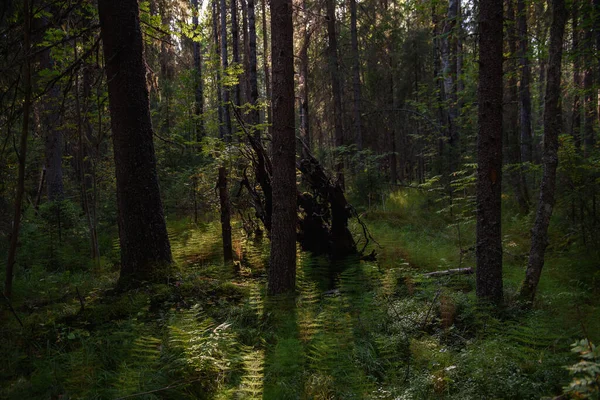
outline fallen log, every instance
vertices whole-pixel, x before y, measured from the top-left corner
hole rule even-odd
[[[465,267],[467,268],[460,268],[444,270],[431,272],[423,274],[422,276],[427,277],[435,277],[451,275],[469,274],[473,274],[474,272],[473,268],[469,267]]]

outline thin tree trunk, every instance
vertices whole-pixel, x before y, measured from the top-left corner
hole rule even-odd
[[[296,274],[296,247],[297,201],[295,156],[294,75],[292,0],[271,0],[271,19],[273,70],[273,165],[277,166],[273,171],[273,201],[270,266],[268,274],[268,293],[272,295],[294,291]]]
[[[586,157],[589,156],[596,142],[595,137],[594,127],[597,122],[597,91],[594,86],[594,77],[595,73],[594,66],[594,44],[593,27],[587,27],[584,32],[584,39],[583,43],[584,55],[584,75],[583,79],[584,93],[584,153]],[[592,13],[592,1],[588,0],[585,4],[584,10],[588,11],[588,13]]]
[[[226,126],[224,123],[224,116],[222,92],[221,85],[222,87],[221,68],[216,68],[216,90],[217,94],[218,112],[219,134],[221,138],[227,137]],[[212,12],[213,34],[215,45],[215,53],[220,64],[221,60],[221,51],[220,47],[218,23],[219,19],[219,15],[218,0],[212,0]]]
[[[226,0],[220,0],[220,19],[221,23],[220,27],[221,33],[221,65],[224,76],[228,73],[227,69],[229,68],[228,57],[227,34],[227,22],[226,17],[227,13]],[[230,110],[230,91],[225,85],[221,85],[222,91],[222,97],[224,105],[223,108],[223,115],[225,126],[225,141],[229,142],[231,140],[232,128]]]
[[[195,126],[196,128],[196,141],[200,141],[205,135],[204,120],[203,116],[204,112],[204,90],[202,69],[201,48],[199,40],[199,36],[196,31],[198,28],[199,7],[198,0],[192,0],[192,13],[193,17],[192,20],[193,28],[196,33],[194,35],[193,50],[195,77],[195,103],[194,112],[196,120]]]
[[[535,222],[532,231],[531,245],[526,275],[520,293],[521,298],[530,301],[534,299],[544,263],[546,248],[548,244],[548,229],[555,201],[556,177],[556,171],[558,163],[558,137],[561,131],[562,124],[560,99],[561,95],[561,67],[564,30],[567,17],[567,11],[563,0],[552,0],[552,12],[553,16],[550,35],[550,43],[544,117],[544,135],[543,172]]]
[[[581,99],[580,95],[581,87],[581,76],[580,65],[581,57],[580,53],[581,51],[579,37],[580,39],[580,31],[578,18],[579,16],[579,0],[573,0],[572,5],[572,42],[573,64],[573,81],[575,92],[574,91],[573,102],[572,117],[571,132],[576,148],[580,150],[582,141],[581,138]]]
[[[444,93],[444,98],[447,102],[447,123],[448,141],[450,149],[448,164],[450,171],[456,170],[458,162],[460,158],[458,151],[458,130],[456,124],[456,120],[458,116],[457,107],[456,79],[457,75],[457,58],[456,53],[457,49],[456,30],[456,23],[458,15],[458,0],[449,0],[448,5],[448,11],[443,30],[442,52],[442,69]]]
[[[29,0],[23,0],[24,35],[23,48],[25,59],[23,67],[23,87],[24,91],[23,112],[23,119],[18,158],[19,162],[17,188],[14,205],[14,212],[13,223],[7,260],[4,290],[4,296],[9,299],[12,297],[12,287],[14,268],[18,243],[22,212],[21,208],[25,189],[25,173],[27,150],[27,144],[29,128],[29,120],[31,105],[31,71],[29,55],[31,44],[31,13]]]
[[[517,12],[519,43],[519,57],[520,79],[519,91],[520,111],[521,161],[527,163],[532,162],[532,142],[531,101],[530,87],[531,77],[531,71],[528,52],[529,43],[527,21],[527,11],[525,5],[525,0],[517,0]]]
[[[142,32],[140,26],[138,4],[136,0],[122,0],[118,2],[110,0],[98,0],[98,6],[106,67],[116,176],[119,232],[121,251],[121,283],[128,284],[146,280],[161,280],[167,270],[161,270],[172,262],[172,257],[160,195],[146,80],[146,68],[143,52]]]
[[[227,181],[227,172],[224,166],[219,167],[217,185],[219,194],[220,206],[220,213],[222,232],[224,263],[226,265],[230,265],[233,259],[232,242],[231,215],[231,211],[228,186]]]
[[[518,67],[515,56],[517,55],[517,35],[514,22],[515,20],[515,12],[513,4],[513,0],[505,0],[507,11],[507,19],[509,23],[506,28],[509,51],[510,56],[506,59],[507,69],[507,82],[505,114],[506,120],[505,126],[506,138],[507,161],[511,166],[508,175],[520,212],[524,215],[528,214],[529,210],[529,202],[526,184],[521,167],[520,146],[518,122],[519,118],[518,103],[517,71]]]
[[[267,19],[266,4],[268,0],[261,0],[262,16],[263,45],[263,67],[265,78],[265,97],[267,101],[267,119],[266,123],[270,124],[268,130],[272,137],[272,125],[273,121],[272,116],[272,101],[271,74],[269,68],[268,36],[269,34],[267,27]]]
[[[307,5],[307,0],[303,0],[302,3],[303,18],[302,25],[302,46],[301,46],[299,59],[300,63],[299,79],[300,105],[300,127],[302,136],[307,148],[311,149],[311,137],[309,119],[309,64],[308,51],[310,43],[310,35],[308,29],[309,21],[309,17]],[[304,147],[302,147],[303,153],[304,155]]]
[[[501,303],[503,299],[502,264],[501,221],[502,144],[502,107],[503,95],[502,74],[503,52],[503,2],[496,0],[481,0],[479,16],[479,84],[478,88],[479,132],[477,143],[478,160],[476,194],[477,202],[477,232],[476,255],[477,262],[476,287],[477,297],[497,303]]]
[[[361,116],[362,108],[361,84],[360,79],[360,58],[357,34],[357,17],[356,0],[350,0],[351,26],[351,41],[353,64],[353,77],[354,105],[353,114],[354,112],[354,119],[355,139],[357,147],[359,151],[363,149],[362,124]]]
[[[231,0],[231,22],[232,32],[231,30],[232,38],[232,64],[236,66],[240,64],[239,45],[239,34],[238,11],[237,0]],[[241,104],[240,86],[239,82],[233,86],[233,102],[238,108]]]
[[[332,88],[333,104],[334,132],[335,147],[344,146],[342,110],[342,101],[338,53],[336,27],[335,6],[335,0],[326,0],[327,23],[329,64],[329,70]],[[335,167],[338,176],[338,180],[342,187],[344,186],[343,179],[343,160],[337,160]]]
[[[249,100],[251,107],[249,114],[249,121],[252,126],[256,125],[260,123],[260,115],[257,102],[259,98],[257,72],[257,48],[256,25],[255,0],[248,0],[248,21],[249,63]],[[260,140],[260,130],[256,129],[255,132],[255,136]]]
[[[227,172],[224,166],[219,167],[219,176],[217,184],[219,188],[220,211],[222,234],[224,261],[226,265],[230,264],[233,258],[231,230],[231,209],[227,184]],[[228,63],[227,38],[226,9],[226,0],[220,0],[221,42],[221,66],[225,75],[227,73]],[[230,143],[232,139],[232,132],[230,112],[229,95],[229,91],[221,82],[222,96],[224,104],[223,108],[224,128],[222,132],[225,135],[221,138],[227,143]]]

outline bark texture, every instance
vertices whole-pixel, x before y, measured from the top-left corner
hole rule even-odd
[[[555,202],[556,178],[556,171],[558,163],[558,149],[559,145],[558,138],[562,128],[561,107],[561,90],[560,86],[561,78],[561,67],[564,30],[567,16],[564,0],[552,0],[552,12],[553,16],[550,34],[550,40],[549,57],[545,100],[544,121],[543,173],[535,220],[532,232],[530,254],[525,278],[520,294],[523,299],[533,301],[540,278],[544,263],[545,251],[548,244],[548,229]]]
[[[503,2],[496,0],[481,0],[479,18],[479,84],[478,88],[479,116],[479,133],[477,143],[478,162],[476,191],[477,205],[477,232],[476,255],[477,260],[476,289],[478,298],[498,303],[503,301],[502,267],[501,220],[502,144],[502,105],[503,97],[502,74],[503,52]]]
[[[294,70],[292,0],[271,0],[271,15],[273,87],[272,99],[273,113],[273,137],[272,142],[273,164],[277,166],[273,171],[273,194],[270,266],[268,276],[268,293],[272,295],[294,291],[296,274],[296,240],[297,206],[295,162]]]
[[[156,169],[156,161],[153,140],[153,130],[151,124],[142,37],[139,18],[138,4],[136,0],[122,0],[118,2],[107,0],[99,0],[98,5],[107,76],[117,189],[119,235],[121,248],[121,281],[139,281],[160,278],[156,274],[158,266],[168,264],[172,261],[171,252],[162,206]]]

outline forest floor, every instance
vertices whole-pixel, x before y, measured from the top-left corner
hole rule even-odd
[[[236,234],[234,252],[242,267],[238,274],[222,264],[218,223],[193,224],[186,220],[170,222],[169,229],[177,271],[168,283],[149,285],[127,292],[113,291],[119,272],[109,261],[85,270],[51,272],[34,265],[16,276],[13,305],[23,327],[4,303],[0,309],[0,398],[15,399],[454,399],[535,399],[559,395],[572,379],[566,367],[579,361],[569,345],[585,336],[597,343],[600,338],[600,277],[597,254],[567,240],[557,229],[552,234],[552,244],[534,308],[526,308],[516,300],[516,292],[524,274],[530,217],[505,216],[504,235],[506,305],[499,310],[476,303],[474,275],[452,275],[436,278],[424,277],[425,272],[474,265],[474,228],[468,218],[458,222],[433,211],[437,206],[422,194],[405,191],[391,195],[384,206],[365,211],[363,217],[380,246],[371,244],[379,254],[376,262],[349,261],[331,266],[327,260],[298,251],[298,295],[267,300],[265,290],[268,240],[255,241]]]

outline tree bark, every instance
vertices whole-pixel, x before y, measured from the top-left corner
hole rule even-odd
[[[519,42],[519,55],[520,77],[519,93],[520,109],[520,126],[521,148],[521,162],[532,162],[532,140],[531,101],[530,87],[531,77],[531,69],[529,63],[528,49],[529,43],[527,21],[527,11],[525,5],[525,0],[517,0],[517,19]]]
[[[476,194],[477,202],[477,222],[476,231],[477,235],[476,254],[477,261],[476,288],[477,298],[501,303],[503,299],[502,264],[501,223],[502,142],[502,105],[503,97],[502,74],[503,52],[503,2],[496,0],[481,0],[479,16],[479,82],[478,91],[479,133],[477,143],[478,160]]]
[[[354,102],[353,106],[355,138],[356,144],[359,151],[363,149],[362,124],[361,114],[362,110],[362,101],[360,75],[360,59],[357,32],[357,13],[356,0],[350,0],[351,26],[351,41],[353,65],[353,80]]]
[[[448,142],[450,149],[448,164],[450,171],[456,170],[460,156],[458,150],[458,130],[456,124],[456,120],[458,116],[457,103],[456,81],[457,75],[457,56],[456,23],[458,15],[458,0],[449,0],[448,5],[448,10],[443,30],[443,37],[441,53],[442,57],[442,70],[444,93],[444,98],[447,103],[447,122]]]
[[[576,147],[579,151],[581,148],[581,100],[580,96],[581,86],[581,71],[580,64],[581,58],[580,54],[581,50],[580,45],[579,10],[579,0],[573,0],[572,5],[572,42],[573,64],[573,83],[575,91],[573,98],[572,120],[571,127],[571,133]]]
[[[221,65],[224,75],[227,75],[228,71],[227,70],[229,66],[228,59],[227,30],[227,25],[226,14],[227,16],[226,0],[220,0],[220,20],[221,24],[220,28],[221,32]],[[227,142],[231,141],[232,127],[230,109],[230,91],[225,85],[221,84],[223,105],[223,115],[225,127],[224,132],[225,135],[224,140]]]
[[[136,0],[122,0],[118,2],[107,0],[98,0],[98,6],[106,67],[116,176],[119,232],[121,251],[121,283],[130,284],[145,280],[157,280],[161,278],[159,267],[165,267],[172,262],[171,251],[163,211],[156,168],[156,163],[150,114],[148,93],[145,76],[146,70],[143,52],[142,32],[140,26],[138,4]]]
[[[196,126],[196,141],[200,141],[205,135],[204,120],[203,116],[204,112],[204,91],[202,67],[201,45],[199,41],[199,36],[197,32],[199,20],[199,7],[198,0],[192,0],[192,21],[194,32],[193,52],[195,76],[195,89],[194,93],[195,97],[195,103],[194,112],[196,119],[195,128]]]
[[[238,11],[237,0],[231,0],[231,22],[232,32],[231,30],[232,38],[232,64],[237,66],[240,62],[239,49],[239,34]],[[241,99],[240,86],[239,82],[233,86],[233,102],[238,108],[241,104]]]
[[[511,165],[508,177],[514,193],[520,211],[523,215],[527,215],[529,211],[529,197],[526,184],[521,166],[520,147],[520,133],[518,125],[519,121],[517,75],[518,64],[515,57],[517,54],[517,35],[514,22],[515,20],[515,12],[513,4],[513,0],[505,0],[507,11],[507,19],[509,23],[506,28],[507,34],[508,48],[510,56],[505,60],[507,67],[507,89],[505,93],[506,100],[505,103],[505,120],[506,156],[507,162]]]
[[[219,129],[219,136],[224,139],[227,135],[226,130],[226,126],[224,123],[224,110],[222,94],[222,89],[221,68],[216,68],[216,85]],[[215,47],[215,53],[220,63],[221,57],[221,50],[220,45],[218,23],[219,25],[219,11],[218,0],[212,0],[212,24]]]
[[[556,171],[558,163],[558,152],[559,144],[558,137],[562,129],[561,106],[560,100],[561,94],[561,73],[562,51],[564,31],[567,15],[564,0],[552,0],[552,12],[553,16],[550,35],[549,57],[545,100],[544,119],[543,173],[535,221],[532,231],[531,245],[526,275],[520,293],[521,298],[528,301],[533,301],[544,264],[545,252],[548,242],[548,229],[555,202],[556,178]]]
[[[302,3],[303,18],[302,23],[302,44],[299,55],[300,69],[299,73],[300,121],[300,128],[302,136],[307,148],[311,149],[311,140],[309,120],[309,65],[308,50],[310,43],[310,35],[308,31],[309,17],[307,6],[307,1],[303,0]]]
[[[584,93],[584,156],[589,156],[595,144],[595,132],[594,127],[597,122],[597,91],[594,86],[595,80],[594,60],[595,56],[594,51],[594,33],[592,27],[587,27],[584,32],[584,39],[583,43],[584,73],[583,81]],[[587,0],[583,9],[591,15],[593,11],[592,6],[592,0]]]
[[[23,118],[18,157],[19,161],[17,188],[15,198],[13,223],[7,260],[4,290],[4,296],[9,300],[12,295],[12,287],[14,268],[18,243],[22,212],[22,205],[25,188],[25,173],[27,150],[27,144],[29,129],[29,120],[31,105],[31,70],[29,54],[31,46],[31,12],[29,0],[23,0],[24,37],[23,44],[23,48],[25,59],[22,72],[23,76],[24,99],[23,102]]]
[[[254,126],[260,123],[260,116],[257,103],[259,95],[258,89],[257,68],[257,48],[256,25],[255,0],[248,0],[248,30],[249,52],[248,58],[249,60],[249,100],[251,107],[249,113],[249,122],[257,138],[260,138],[260,130],[255,129]]]
[[[271,0],[271,22],[273,66],[273,94],[272,98],[273,110],[273,165],[277,166],[273,171],[273,201],[270,266],[268,274],[268,293],[272,295],[294,291],[296,274],[296,247],[297,201],[295,158],[294,73],[292,0]]]
[[[272,100],[271,75],[269,67],[268,39],[269,33],[267,27],[267,19],[266,4],[268,0],[261,0],[262,15],[263,47],[263,68],[265,79],[265,97],[267,101],[267,115],[266,122],[270,124],[268,130],[270,135],[272,135],[272,125],[273,121],[272,116]]]
[[[329,63],[329,70],[331,81],[333,101],[334,134],[335,146],[338,147],[344,145],[342,110],[342,102],[338,52],[336,28],[335,7],[335,0],[326,0],[327,24]],[[343,160],[337,160],[335,167],[338,176],[338,181],[343,185]]]

